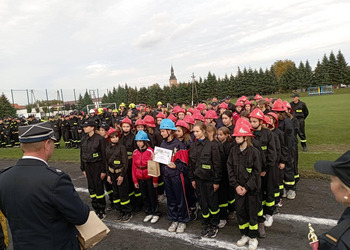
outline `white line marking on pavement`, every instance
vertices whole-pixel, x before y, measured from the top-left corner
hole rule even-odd
[[[311,217],[301,215],[285,214],[277,214],[273,216],[274,218],[275,219],[285,221],[296,221],[305,223],[309,223],[323,225],[330,226],[334,226],[337,224],[337,220],[321,218]],[[75,188],[77,192],[79,192],[88,193],[88,189],[84,188]]]
[[[337,224],[337,220],[321,218],[310,217],[306,216],[289,214],[277,214],[273,216],[275,218],[273,219],[281,220],[285,220],[294,221],[306,223],[318,224],[321,225],[334,226]]]
[[[211,247],[215,248],[230,249],[248,249],[244,247],[239,247],[235,244],[228,242],[215,239],[203,238],[193,234],[183,233],[179,234],[175,233],[171,233],[164,229],[158,229],[146,226],[136,224],[128,223],[119,224],[111,221],[105,221],[107,225],[116,229],[123,230],[128,230],[139,231],[145,233],[151,234],[157,237],[166,237],[184,241],[192,245],[204,248]],[[258,248],[263,250],[265,248]]]
[[[80,179],[85,178],[85,176],[80,176],[71,180],[74,181]]]

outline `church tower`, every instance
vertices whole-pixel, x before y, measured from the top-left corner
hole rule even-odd
[[[175,75],[174,74],[174,70],[172,65],[171,68],[171,74],[169,80],[170,89],[172,86],[176,86],[177,88],[178,84],[177,79]]]

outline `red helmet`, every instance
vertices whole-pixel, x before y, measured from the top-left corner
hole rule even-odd
[[[261,120],[264,120],[264,114],[259,108],[255,108],[251,113],[249,116],[251,119],[251,117],[254,118]]]
[[[144,121],[146,126],[151,127],[156,127],[155,124],[154,118],[152,116],[148,115],[146,115],[143,120]]]
[[[145,126],[146,124],[144,120],[140,119],[138,119],[135,124],[135,126],[141,125]]]
[[[197,106],[197,110],[201,111],[206,109],[206,104],[204,103],[199,104]]]
[[[179,110],[183,109],[179,106],[175,106],[173,110],[173,113],[176,114],[180,111]]]
[[[182,120],[179,120],[177,121],[175,126],[179,126],[185,128],[189,131],[189,127],[187,123],[186,122]]]
[[[286,109],[287,107],[287,111],[288,109],[292,110],[291,104],[287,101],[283,101],[283,105]]]
[[[184,109],[180,108],[179,108],[176,113],[177,114],[181,112],[185,114],[186,114],[186,111]],[[175,112],[174,111],[174,113],[175,113]]]
[[[169,119],[175,123],[176,123],[176,119],[177,120],[175,116],[172,114],[171,113],[168,117],[168,119]]]
[[[187,112],[189,112],[193,114],[194,113],[194,109],[191,107],[187,109]]]
[[[248,100],[246,101],[245,101],[244,105],[248,105],[253,106],[253,104]]]
[[[245,96],[243,96],[238,99],[243,102],[243,103],[247,101],[249,99]]]
[[[275,127],[278,127],[279,121],[277,114],[273,112],[270,112],[266,115],[273,117],[275,120]]]
[[[270,99],[266,97],[265,99],[267,102],[268,105],[270,103]]]
[[[218,118],[217,114],[215,110],[211,110],[207,111],[204,118],[207,119],[218,119]]]
[[[201,112],[195,112],[192,117],[193,117],[194,120],[199,120],[203,122],[205,121],[204,117],[199,113]]]
[[[195,124],[195,120],[192,116],[188,115],[186,115],[183,121],[189,124],[195,125],[193,124]]]
[[[247,124],[242,123],[235,125],[233,136],[255,136],[252,133],[251,129],[250,128]]]
[[[228,107],[228,104],[227,104],[224,102],[222,102],[219,107],[221,109],[226,109],[227,111]]]
[[[264,116],[264,124],[271,125],[272,125],[270,118],[268,116]]]
[[[243,107],[243,105],[241,101],[239,100],[238,99],[235,105],[235,106],[239,106]]]
[[[156,118],[160,118],[165,119],[166,118],[165,114],[164,114],[161,112],[159,112],[156,117]]]
[[[287,108],[283,106],[283,104],[281,100],[279,99],[274,102],[272,110],[275,111],[277,111],[282,112],[287,110]]]
[[[254,99],[257,100],[263,99],[263,97],[261,95],[257,94],[256,95]]]
[[[239,124],[244,124],[248,126],[248,128],[249,126],[251,130],[254,130],[251,125],[249,121],[250,120],[248,120],[244,118],[238,118],[236,122],[236,126]]]
[[[127,117],[125,117],[120,124],[121,125],[124,123],[126,123],[130,125],[131,126],[133,126],[132,121]]]
[[[120,131],[119,131],[112,127],[111,126],[107,132],[107,135],[109,138],[111,134],[116,133],[117,133],[117,134],[120,139],[121,134]]]

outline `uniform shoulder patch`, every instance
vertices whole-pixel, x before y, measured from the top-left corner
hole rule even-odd
[[[65,173],[61,170],[59,169],[57,169],[53,167],[48,166],[47,168],[51,171],[57,174],[57,175],[61,175]]]

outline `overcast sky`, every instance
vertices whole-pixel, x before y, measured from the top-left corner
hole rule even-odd
[[[132,86],[147,86],[157,82],[161,85],[168,84],[172,64],[177,78],[181,82],[189,81],[192,71],[198,77],[205,77],[209,70],[219,76],[236,73],[238,67],[264,68],[269,67],[277,60],[290,59],[298,63],[308,59],[313,68],[326,52],[328,56],[331,50],[336,54],[340,48],[348,63],[350,59],[350,0],[269,1],[253,0],[240,1],[224,0],[209,1],[157,0],[127,1],[105,0],[98,1],[82,0],[53,0],[0,0],[0,91],[8,95],[10,89],[36,89],[36,99],[41,99],[45,89],[49,89],[50,100],[57,96],[55,90],[62,89],[67,93],[65,99],[72,99],[73,88],[78,90],[99,88],[101,94],[107,89],[111,89],[119,84],[127,83]],[[20,103],[27,99],[23,92],[15,91],[15,102]]]

